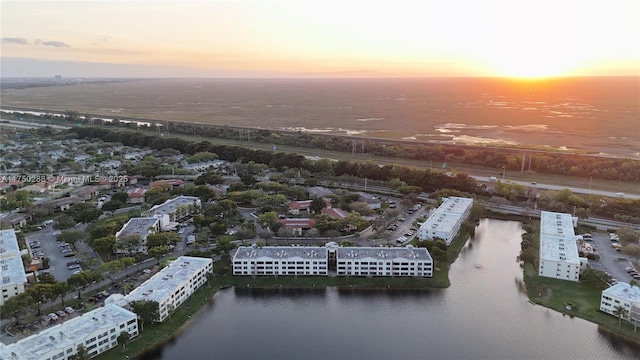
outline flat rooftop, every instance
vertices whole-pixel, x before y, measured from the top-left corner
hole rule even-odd
[[[136,234],[140,235],[141,240],[147,237],[150,228],[151,228],[161,220],[159,218],[149,217],[143,217],[141,218],[131,218],[123,227],[118,233],[118,237],[129,235]]]
[[[172,213],[176,211],[178,207],[183,206],[187,206],[196,203],[200,203],[199,197],[185,196],[180,196],[168,200],[161,204],[152,207],[149,211],[156,215],[161,215],[168,214]]]
[[[0,230],[0,275],[1,273],[0,287],[7,287],[15,285],[25,284],[27,280],[15,232],[13,229]]]
[[[90,336],[99,329],[105,329],[136,317],[136,314],[128,310],[122,308],[114,304],[112,304],[87,312],[81,316],[70,319],[61,324],[53,326],[7,346],[1,352],[4,359],[8,360],[12,359],[12,354],[16,354],[15,359],[26,360],[39,359],[44,355],[53,350],[63,350],[71,346],[75,347],[77,343],[84,342],[86,338]]]
[[[540,225],[540,258],[552,261],[561,261],[574,264],[580,263],[571,214],[542,211]]]
[[[541,211],[540,230],[541,236],[547,236],[561,238],[565,238],[575,240],[575,236],[572,218],[570,214],[553,212]]]
[[[459,222],[461,218],[461,214],[441,213],[435,211],[420,228],[426,229],[429,231],[439,231],[447,233],[451,232],[454,227]]]
[[[364,259],[371,258],[379,260],[402,259],[414,260],[415,259],[432,261],[432,258],[426,248],[417,248],[410,245],[403,248],[368,247],[340,247],[337,251],[337,259]]]
[[[208,264],[212,263],[212,259],[208,258],[181,256],[172,262],[166,267],[139,286],[125,297],[128,302],[139,300],[148,300],[160,302],[172,294],[175,290],[177,286],[187,281],[191,278],[193,274]]]
[[[263,247],[251,246],[252,247],[240,246],[237,250],[233,258],[235,260],[266,258],[284,258],[289,259],[294,258],[327,260],[327,247],[311,246],[267,246]]]
[[[620,282],[602,291],[602,293],[608,295],[628,300],[630,302],[634,302],[640,305],[640,288],[637,286],[632,286],[626,283]]]
[[[438,207],[437,211],[440,212],[455,214],[459,214],[460,215],[467,211],[467,209],[473,205],[473,199],[468,198],[454,197],[453,196],[445,199],[445,201]]]

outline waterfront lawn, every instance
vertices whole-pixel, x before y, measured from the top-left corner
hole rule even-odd
[[[541,277],[536,274],[531,264],[527,264],[525,268],[525,281],[527,288],[527,292],[530,300],[537,304],[547,307],[567,315],[574,316],[596,323],[602,328],[623,336],[636,343],[640,343],[640,338],[637,333],[629,322],[624,320],[619,324],[618,318],[609,314],[599,311],[601,295],[601,291],[589,285],[581,283]],[[566,310],[566,304],[572,304],[572,310]],[[531,275],[532,271],[535,275]]]

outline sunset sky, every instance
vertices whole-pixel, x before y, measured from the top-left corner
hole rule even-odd
[[[198,2],[122,1],[1,1],[1,68],[3,77],[51,77],[57,73],[65,77],[384,77],[461,76],[536,77],[545,76],[640,75],[640,1],[587,1],[572,0],[498,1],[479,0],[419,1],[408,2],[396,1],[202,1]]]

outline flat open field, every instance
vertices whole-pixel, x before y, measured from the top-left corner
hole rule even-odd
[[[109,118],[128,117],[275,129],[357,135],[371,137],[454,143],[499,143],[537,145],[583,149],[592,153],[640,158],[640,82],[637,77],[605,78],[570,78],[541,81],[518,82],[511,80],[483,78],[365,79],[165,79],[110,82],[79,82],[75,85],[2,89],[2,106],[64,111],[68,109]]]

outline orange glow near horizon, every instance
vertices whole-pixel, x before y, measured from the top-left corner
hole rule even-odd
[[[92,70],[118,65],[123,77],[143,68],[151,75],[165,76],[389,77],[456,76],[477,76],[529,78],[568,76],[640,76],[640,56],[637,45],[640,41],[640,3],[622,0],[582,2],[578,0],[538,1],[514,0],[506,2],[494,0],[410,1],[283,1],[254,1],[168,2],[144,1],[125,2],[115,1],[39,2],[37,7],[30,2],[3,2],[1,55],[4,69],[8,59],[30,59],[54,63],[69,71],[68,76],[81,67],[68,64],[92,64]]]

